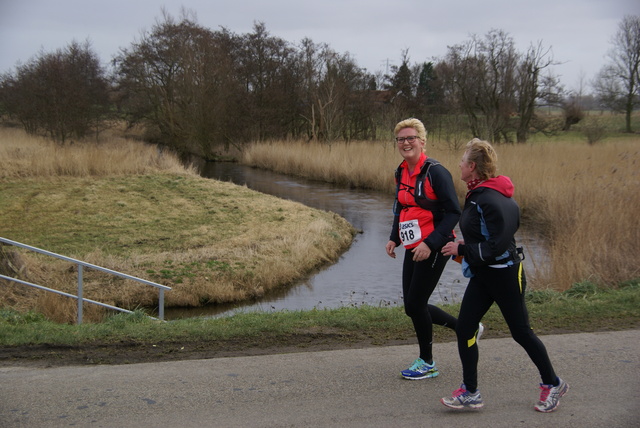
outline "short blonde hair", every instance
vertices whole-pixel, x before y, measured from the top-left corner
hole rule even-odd
[[[476,163],[476,171],[480,179],[486,180],[486,179],[495,177],[497,170],[497,161],[498,159],[497,154],[492,146],[489,142],[475,138],[467,143],[465,152],[467,153],[467,160]]]
[[[412,128],[416,130],[418,136],[422,141],[426,142],[427,132],[423,123],[419,119],[413,118],[409,118],[399,122],[394,129],[394,135],[397,135],[399,131],[405,128]]]

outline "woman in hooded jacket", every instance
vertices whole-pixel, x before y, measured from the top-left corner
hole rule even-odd
[[[468,190],[460,221],[462,240],[445,244],[441,254],[455,257],[462,256],[462,267],[464,275],[470,279],[462,301],[456,328],[458,347],[463,369],[463,384],[449,397],[440,399],[445,406],[456,409],[470,408],[477,409],[484,405],[477,383],[477,368],[479,355],[477,341],[478,324],[494,302],[498,305],[514,340],[523,347],[539,371],[542,380],[540,397],[534,409],[541,412],[550,412],[556,409],[560,399],[569,389],[568,384],[556,375],[545,346],[532,330],[530,325],[524,297],[526,280],[520,255],[522,250],[516,247],[515,234],[519,227],[520,214],[518,205],[513,199],[514,187],[512,182],[507,176],[497,175],[497,154],[489,142],[473,139],[468,143],[460,164],[461,179],[467,183]]]

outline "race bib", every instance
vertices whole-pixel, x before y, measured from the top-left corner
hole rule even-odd
[[[422,237],[420,228],[419,223],[417,219],[413,220],[405,221],[399,224],[399,230],[400,238],[402,242],[405,246],[409,245],[414,244],[421,241]]]

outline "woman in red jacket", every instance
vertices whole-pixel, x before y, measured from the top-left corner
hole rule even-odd
[[[455,329],[456,325],[456,318],[437,307],[428,304],[428,300],[437,284],[449,258],[442,255],[440,251],[444,245],[454,239],[453,230],[458,221],[461,212],[451,175],[447,169],[436,161],[427,157],[424,151],[426,139],[426,131],[422,122],[414,118],[399,121],[394,130],[398,151],[404,159],[396,172],[396,182],[397,186],[394,222],[389,240],[385,247],[388,255],[395,259],[395,248],[402,244],[406,250],[403,263],[402,282],[405,313],[412,319],[419,345],[419,356],[408,369],[400,372],[404,378],[413,380],[436,377],[439,373],[432,356],[432,327],[433,323]]]

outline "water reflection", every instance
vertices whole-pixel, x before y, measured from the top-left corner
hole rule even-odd
[[[394,306],[403,304],[400,281],[402,260],[404,249],[397,248],[398,258],[392,259],[386,255],[384,248],[389,236],[392,218],[393,195],[380,192],[338,188],[323,182],[315,182],[231,163],[207,163],[201,172],[203,176],[246,186],[251,189],[286,199],[293,200],[314,208],[334,212],[342,216],[360,231],[349,250],[343,254],[336,263],[311,275],[288,289],[273,292],[256,301],[242,304],[224,305],[186,310],[167,308],[165,314],[167,319],[210,315],[231,314],[237,312],[258,310],[263,311],[323,309],[354,305]],[[461,274],[459,263],[449,262],[431,299],[431,303],[457,302],[461,300],[467,281]]]

